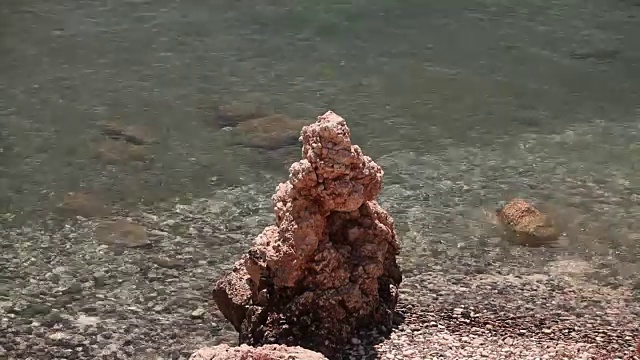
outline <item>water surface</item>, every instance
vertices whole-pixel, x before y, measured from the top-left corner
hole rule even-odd
[[[109,204],[131,210],[144,205],[158,208],[194,198],[209,197],[231,185],[258,186],[256,199],[265,209],[276,182],[286,179],[287,164],[300,154],[295,145],[268,151],[233,144],[227,132],[212,125],[213,108],[239,101],[255,101],[289,117],[311,121],[329,108],[346,118],[356,142],[386,169],[386,187],[380,199],[396,218],[405,246],[419,262],[442,251],[476,247],[486,233],[477,211],[517,195],[548,203],[566,215],[571,247],[582,253],[616,257],[630,275],[637,271],[640,170],[640,42],[640,7],[634,1],[468,1],[463,4],[419,1],[244,1],[205,2],[192,0],[30,1],[8,0],[0,4],[0,150],[0,212],[7,213],[5,226],[43,221],[56,213],[67,191],[98,193]],[[110,164],[95,158],[96,149],[102,139],[99,123],[112,120],[144,128],[155,141],[149,145],[152,159],[143,164],[127,161]]]

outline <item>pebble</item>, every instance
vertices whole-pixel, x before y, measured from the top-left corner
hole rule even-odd
[[[107,276],[104,272],[95,272],[93,275],[94,286],[97,288],[101,288],[101,287],[105,286],[105,284]]]
[[[153,222],[157,222],[159,221],[159,217],[153,214],[143,212],[142,214],[143,218],[144,218],[149,221]]]
[[[49,335],[48,338],[54,341],[60,341],[65,339],[69,337],[66,333],[62,332],[56,332]]]
[[[202,308],[197,308],[191,312],[191,317],[194,318],[202,318],[206,314],[206,310]]]
[[[153,236],[157,236],[164,237],[169,235],[169,233],[160,230],[154,229],[149,231],[149,234]]]

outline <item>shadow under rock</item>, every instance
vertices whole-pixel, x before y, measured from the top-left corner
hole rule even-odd
[[[376,347],[377,346],[390,338],[394,331],[404,324],[407,315],[404,310],[399,310],[394,312],[393,317],[392,328],[388,329],[382,326],[376,326],[360,331],[355,337],[351,339],[351,344],[346,347],[338,359],[341,360],[353,359],[370,360],[380,359],[381,355]]]

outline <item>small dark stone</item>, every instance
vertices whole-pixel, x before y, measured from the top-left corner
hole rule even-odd
[[[158,296],[162,296],[167,294],[167,290],[164,288],[158,288],[157,287],[156,292],[158,295]]]
[[[81,310],[83,312],[90,315],[96,314],[98,311],[97,307],[94,305],[90,304],[82,307]]]
[[[105,274],[101,272],[96,272],[98,273],[94,273],[93,276],[94,285],[96,288],[100,288],[105,286],[106,282],[106,274]]]

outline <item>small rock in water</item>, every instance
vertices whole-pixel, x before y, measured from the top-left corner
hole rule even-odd
[[[134,145],[147,145],[156,142],[156,140],[150,136],[150,130],[139,126],[126,126],[116,122],[110,121],[106,121],[99,124],[101,128],[101,133],[110,139],[121,140]]]
[[[97,288],[103,287],[105,285],[106,279],[106,274],[102,272],[97,272],[93,274],[94,286]]]
[[[239,124],[236,128],[244,134],[245,139],[243,145],[264,149],[273,150],[287,146],[297,144],[300,133],[303,126],[307,125],[307,121],[295,120],[283,115],[278,114],[252,119]]]
[[[136,162],[145,162],[151,159],[150,155],[148,155],[146,147],[129,143],[124,141],[120,141],[111,139],[107,139],[97,144],[96,154],[96,158],[108,164],[116,164],[129,161]]]
[[[504,234],[508,240],[516,244],[526,246],[542,246],[554,243],[558,240],[560,234],[557,229],[552,219],[547,215],[543,213],[527,201],[522,199],[513,199],[505,205],[500,208],[496,213],[498,220],[504,228]]]
[[[161,267],[172,269],[176,269],[184,267],[184,264],[178,259],[172,259],[160,256],[151,256],[151,261],[155,264]]]
[[[206,314],[206,310],[202,308],[199,308],[191,312],[191,317],[195,319],[198,318],[202,318]]]
[[[4,302],[0,302],[0,310],[2,310],[6,312],[10,312],[13,311],[14,307],[14,303],[10,301],[2,301]]]
[[[107,205],[103,202],[101,198],[94,194],[89,192],[80,191],[78,192],[70,192],[65,195],[62,203],[59,207],[67,216],[81,216],[85,218],[98,217],[106,215],[111,211]]]
[[[66,333],[62,332],[56,332],[49,335],[48,338],[54,341],[60,341],[65,339],[69,337]]]
[[[75,324],[78,326],[89,326],[98,324],[100,322],[100,318],[93,316],[89,316],[81,315],[76,319]]]
[[[145,227],[141,225],[133,223],[125,219],[119,219],[114,221],[108,221],[101,224],[96,228],[95,233],[97,240],[106,244],[117,245],[123,245],[130,248],[147,246],[151,244],[148,238]]]

